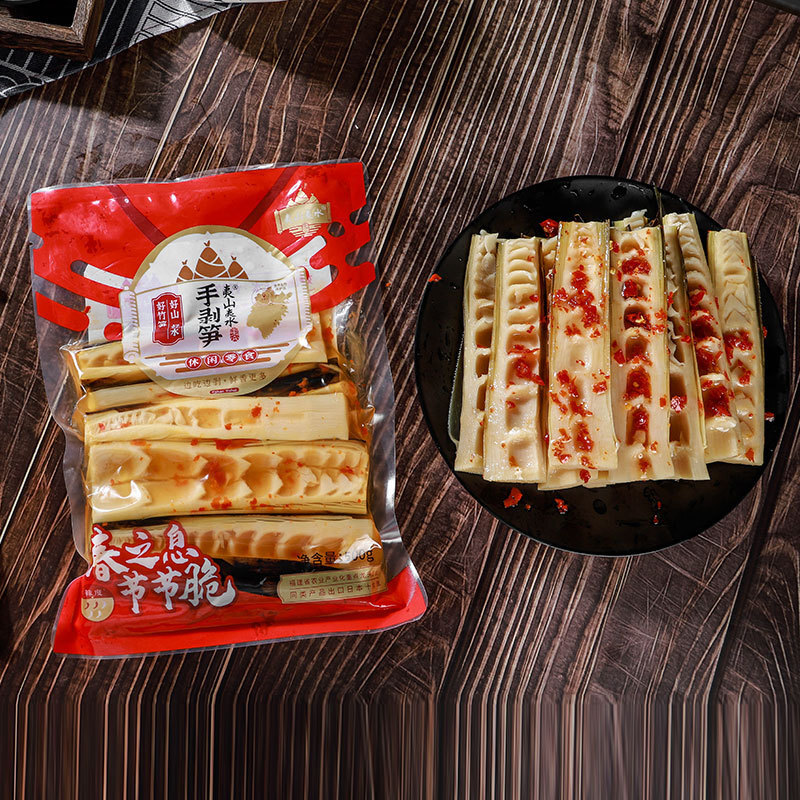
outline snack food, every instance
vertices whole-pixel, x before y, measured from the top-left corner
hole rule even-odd
[[[609,226],[609,222],[541,222],[547,236],[558,227],[558,237],[496,240],[497,258],[496,290],[491,308],[485,295],[480,342],[492,355],[486,387],[486,422],[476,439],[468,429],[472,464],[483,463],[483,479],[517,484],[536,483],[543,490],[664,479],[708,480],[707,462],[723,459],[745,464],[763,464],[764,382],[757,280],[744,233],[725,231],[710,233],[708,263],[693,215],[672,213],[661,220],[648,220],[646,211],[637,211]],[[476,420],[481,384],[473,378],[463,383],[462,421]],[[466,294],[475,295],[474,271],[468,270],[464,313],[474,315]],[[537,459],[533,444],[543,441],[544,465]],[[465,330],[474,334],[475,325],[465,316]],[[525,442],[522,458],[515,450],[516,442]],[[521,500],[512,490],[507,504]],[[475,237],[469,265],[475,265]],[[545,299],[547,314],[537,305]]]
[[[263,641],[306,635],[380,629],[417,618],[425,609],[425,594],[399,538],[391,490],[394,482],[392,392],[372,265],[364,259],[368,223],[352,221],[366,202],[362,165],[347,163],[259,168],[165,183],[70,187],[42,190],[31,195],[33,280],[42,365],[53,414],[67,435],[65,467],[76,544],[91,566],[68,587],[56,626],[54,646],[59,653],[119,655]]]

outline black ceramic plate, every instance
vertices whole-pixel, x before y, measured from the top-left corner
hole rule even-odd
[[[581,487],[553,492],[539,492],[534,485],[491,483],[474,474],[454,473],[466,490],[499,520],[543,543],[582,553],[604,555],[628,555],[652,551],[686,540],[721,520],[747,495],[765,468],[718,463],[709,465],[710,481],[665,481],[624,484],[595,489]],[[538,183],[506,197],[479,215],[451,244],[434,271],[442,280],[428,283],[419,312],[415,348],[416,378],[426,421],[447,464],[452,470],[456,449],[448,430],[448,419],[463,331],[462,316],[463,283],[471,236],[483,229],[508,237],[543,234],[539,222],[546,219],[619,219],[643,207],[651,217],[658,217],[657,189],[649,185],[609,177],[581,176]],[[765,465],[772,454],[785,419],[789,388],[788,360],[780,316],[766,284],[760,280],[763,321],[768,333],[765,342],[766,374],[766,410],[775,414],[774,422],[766,424]],[[708,231],[722,227],[700,210],[670,192],[660,191],[664,213],[694,211],[704,240]],[[523,498],[516,507],[505,508],[503,503],[513,485],[522,490]],[[570,509],[561,515],[553,498],[562,498]],[[453,419],[458,420],[461,402],[456,398]]]

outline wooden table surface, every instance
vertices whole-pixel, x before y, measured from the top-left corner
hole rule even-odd
[[[0,468],[0,783],[14,797],[102,798],[199,797],[427,798],[532,797],[798,797],[800,653],[800,445],[797,383],[800,263],[800,19],[751,0],[546,0],[523,7],[509,0],[293,0],[232,10],[197,25],[143,43],[92,69],[0,104],[0,347],[3,456]],[[375,252],[383,277],[387,335],[397,397],[398,515],[403,535],[428,591],[431,607],[420,622],[373,636],[321,639],[204,653],[104,661],[65,659],[51,654],[51,630],[64,587],[86,567],[73,549],[61,469],[64,438],[49,414],[38,365],[28,269],[26,197],[41,185],[144,177],[162,180],[220,166],[359,157],[370,174]],[[497,523],[461,489],[436,451],[422,418],[411,369],[415,314],[428,274],[451,238],[482,208],[519,187],[545,178],[586,172],[652,181],[684,196],[729,226],[744,228],[783,316],[793,377],[790,412],[784,435],[760,485],[721,523],[685,544],[653,555],[615,560],[581,557],[541,546]]]

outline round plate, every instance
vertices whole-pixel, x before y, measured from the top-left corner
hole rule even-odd
[[[456,477],[473,497],[502,522],[541,542],[575,552],[611,556],[644,553],[682,542],[715,524],[733,509],[758,481],[765,467],[718,463],[709,465],[710,481],[653,481],[615,485],[594,489],[581,487],[553,492],[539,492],[534,484],[489,483],[477,475],[455,472]],[[471,235],[484,230],[509,238],[525,235],[544,235],[539,223],[546,219],[620,219],[641,208],[653,219],[659,216],[658,195],[664,212],[694,212],[704,241],[708,231],[722,228],[712,218],[677,196],[642,183],[601,176],[583,176],[545,181],[509,195],[479,215],[451,244],[434,271],[442,280],[427,283],[419,312],[415,346],[416,379],[424,413],[431,435],[452,471],[456,448],[451,435],[457,439],[461,397],[453,397],[454,407],[450,409],[463,333],[462,308],[463,285]],[[765,465],[773,452],[786,416],[789,390],[789,373],[786,343],[777,307],[766,284],[760,279],[762,314],[767,333],[765,342],[766,410],[774,413],[775,421],[765,425]],[[503,503],[513,485],[524,495],[516,507],[505,508]],[[568,512],[560,513],[553,498],[558,497],[568,504]],[[455,431],[448,428],[448,419],[454,420]]]

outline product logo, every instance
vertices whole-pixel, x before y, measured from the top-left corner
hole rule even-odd
[[[267,384],[281,373],[302,345],[312,326],[306,270],[294,266],[279,249],[243,230],[211,226],[186,230],[164,241],[147,256],[129,288],[119,293],[125,359],[140,366],[152,379],[174,393],[199,396],[223,393],[248,393]]]
[[[331,223],[331,212],[329,203],[321,204],[313,194],[309,197],[301,190],[284,208],[275,212],[275,217],[278,233],[283,233],[286,229],[298,238],[312,235],[319,231],[322,225]]]

